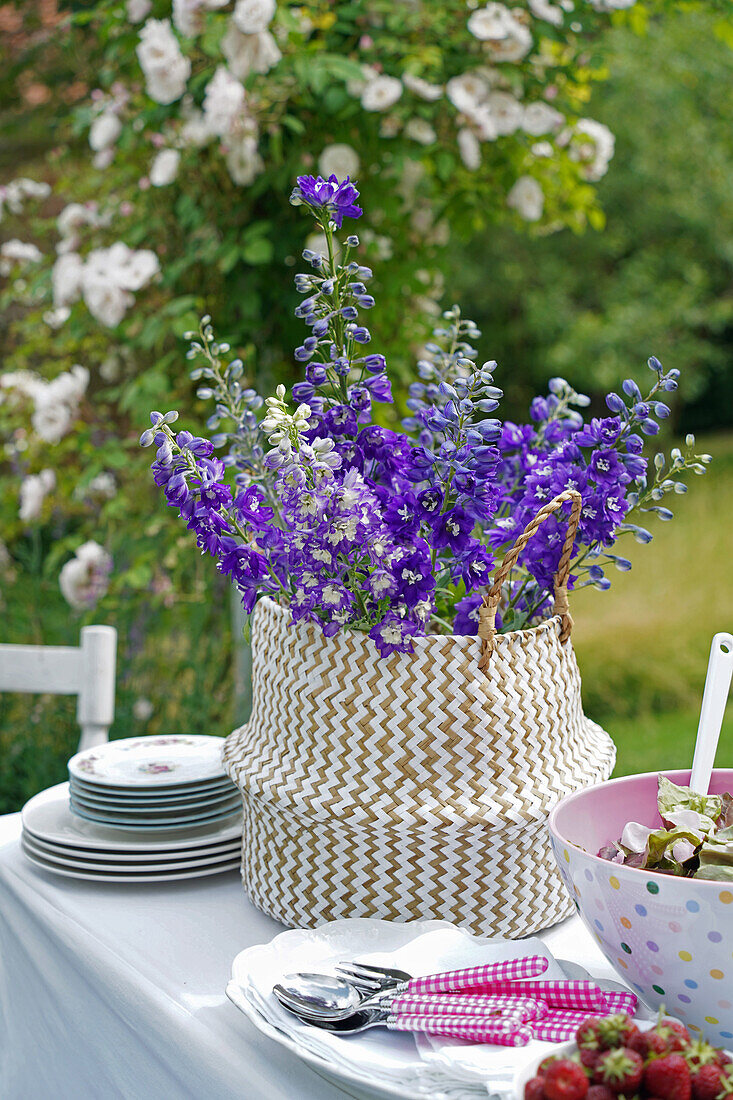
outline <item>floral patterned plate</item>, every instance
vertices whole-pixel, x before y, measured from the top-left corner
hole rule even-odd
[[[152,788],[195,783],[224,776],[222,761],[223,738],[209,735],[169,735],[119,739],[81,752],[72,757],[68,765],[70,775],[77,779],[92,779],[95,785]]]

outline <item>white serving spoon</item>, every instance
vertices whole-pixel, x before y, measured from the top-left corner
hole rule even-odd
[[[691,776],[690,787],[699,794],[707,796],[733,672],[733,634],[722,632],[715,635],[712,642],[702,703]]]

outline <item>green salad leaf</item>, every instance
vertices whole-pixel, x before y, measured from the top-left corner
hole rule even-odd
[[[693,791],[688,787],[678,786],[663,775],[658,776],[658,807],[660,815],[664,820],[669,820],[669,815],[681,810],[690,810],[702,815],[708,820],[710,832],[723,811],[723,799],[717,795],[702,795]]]
[[[700,866],[696,877],[718,881],[733,881],[733,826],[729,826],[708,837],[699,853]]]

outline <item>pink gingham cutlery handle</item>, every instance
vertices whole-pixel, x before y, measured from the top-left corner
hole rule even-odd
[[[480,995],[442,994],[425,994],[421,995],[401,994],[389,1001],[391,1011],[398,1014],[417,1014],[429,1016],[460,1015],[500,1018],[510,1017],[521,1023],[533,1021],[548,1014],[547,1006],[540,1002],[527,999]]]
[[[603,995],[608,1011],[613,1014],[620,1013],[627,1013],[632,1016],[636,1013],[638,1006],[638,998],[633,994],[629,992],[613,991],[604,991]]]
[[[588,1010],[589,1014],[607,1014],[606,1004],[602,990],[594,982],[575,980],[558,980],[540,981],[530,980],[513,983],[505,981],[492,982],[489,990],[492,994],[513,995],[524,997],[534,997],[542,1000],[550,1007]]]
[[[528,1026],[519,1024],[515,1021],[503,1023],[493,1022],[485,1018],[412,1015],[401,1014],[388,1020],[387,1027],[393,1030],[427,1033],[454,1037],[476,1042],[510,1047],[525,1046],[532,1038],[532,1032]]]
[[[520,959],[508,960],[476,967],[446,972],[415,978],[408,982],[406,991],[412,994],[427,993],[482,991],[489,992],[492,985],[497,982],[510,982],[539,976],[547,970],[550,962],[543,956],[532,956]]]

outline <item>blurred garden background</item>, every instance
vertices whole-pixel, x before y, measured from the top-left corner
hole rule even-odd
[[[236,3],[148,0],[64,6],[29,1],[0,4],[0,357],[0,443],[0,641],[73,645],[86,622],[110,623],[119,631],[117,707],[113,736],[180,731],[227,734],[236,720],[236,622],[226,581],[201,558],[153,485],[138,439],[152,408],[179,408],[185,427],[203,426],[212,411],[189,376],[184,333],[210,312],[220,337],[242,352],[247,378],[264,394],[299,375],[291,350],[301,341],[292,281],[306,229],[286,200],[298,171],[353,172],[369,214],[358,227],[380,310],[371,331],[397,382],[392,426],[404,410],[406,380],[435,314],[456,302],[481,328],[480,355],[496,361],[504,418],[525,418],[529,400],[559,374],[591,397],[593,413],[603,415],[603,394],[633,376],[643,388],[650,354],[683,372],[660,449],[692,434],[714,462],[673,504],[674,521],[654,523],[652,545],[623,546],[634,568],[614,574],[609,592],[584,589],[571,600],[586,709],[619,744],[618,773],[685,766],[690,761],[712,633],[733,628],[731,537],[733,498],[733,13],[729,3],[530,0],[510,9],[451,2]],[[34,792],[62,779],[78,738],[72,698],[0,696],[0,813],[16,809]],[[733,718],[728,717],[718,759],[731,762]],[[91,541],[92,570],[69,567]]]

